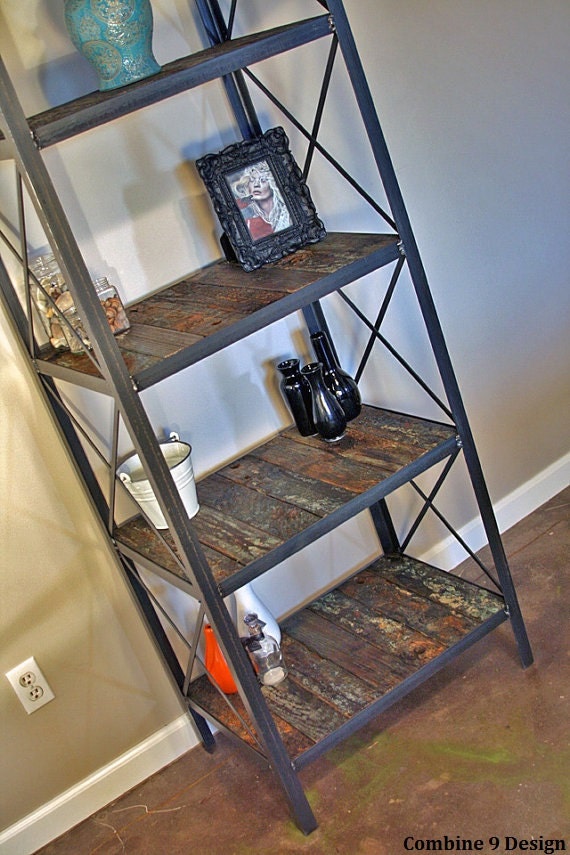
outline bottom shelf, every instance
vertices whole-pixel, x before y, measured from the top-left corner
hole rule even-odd
[[[502,597],[464,580],[408,557],[383,557],[333,590],[282,623],[282,647],[289,674],[287,679],[277,687],[263,687],[263,693],[289,755],[299,768],[352,733],[442,667],[452,658],[505,620],[506,614]],[[234,734],[262,753],[239,695],[226,696],[233,706],[233,711],[205,675],[191,684],[189,699],[191,705],[222,729]]]

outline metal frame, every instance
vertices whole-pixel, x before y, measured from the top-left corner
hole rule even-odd
[[[26,121],[8,74],[0,61],[0,100],[4,129],[20,176],[68,283],[74,283],[73,296],[91,340],[96,343],[95,358],[102,376],[86,382],[114,399],[116,411],[110,466],[110,497],[105,499],[82,445],[80,427],[66,409],[55,384],[58,373],[42,361],[34,336],[31,301],[26,295],[27,317],[0,257],[0,296],[38,372],[39,382],[58,423],[63,438],[84,479],[105,529],[112,534],[116,448],[119,419],[124,424],[140,457],[176,543],[181,569],[180,587],[196,596],[207,619],[213,624],[264,754],[276,773],[299,827],[307,834],[317,825],[295,770],[393,703],[509,616],[524,668],[532,663],[532,654],[476,449],[421,260],[342,1],[319,2],[329,13],[252,37],[235,40],[231,37],[237,2],[232,2],[227,23],[216,0],[195,0],[211,48],[178,63],[174,69],[99,99],[86,98],[82,110],[70,121],[65,115],[43,124],[41,116]],[[400,246],[384,250],[349,273],[330,276],[307,291],[303,312],[309,331],[328,327],[319,298],[336,289],[370,331],[356,376],[360,376],[377,341],[390,352],[457,426],[458,440],[449,442],[347,505],[265,559],[256,562],[222,586],[217,586],[163,457],[138,391],[248,334],[251,327],[283,317],[290,309],[287,300],[207,345],[141,377],[136,388],[90,284],[90,276],[38,149],[221,75],[242,138],[250,139],[261,132],[247,80],[269,98],[310,142],[302,174],[308,175],[314,156],[323,156],[399,236]],[[225,595],[363,509],[369,509],[384,553],[401,554],[429,509],[462,541],[434,504],[437,493],[462,449],[499,580],[485,570],[502,592],[508,609],[410,678],[325,742],[306,752],[295,764],[291,763],[223,601]],[[318,141],[334,65],[342,55],[390,209],[387,213]],[[312,128],[308,131],[246,66],[326,35],[332,38]],[[381,326],[404,265],[408,268],[449,405],[439,399],[382,335]],[[134,565],[136,558],[123,552],[118,558],[176,685],[184,699],[195,657],[195,643],[190,643],[190,662],[185,674],[180,667],[157,616],[156,609]],[[369,321],[340,288],[388,261],[396,263],[392,278],[376,319]],[[400,543],[386,503],[389,493],[410,482],[423,501],[422,510]],[[412,479],[445,457],[448,463],[427,496]],[[26,249],[24,205],[20,202],[20,256],[26,284],[30,278]],[[211,751],[214,741],[202,714],[189,708],[203,745]],[[15,255],[19,253],[5,235],[1,235]]]

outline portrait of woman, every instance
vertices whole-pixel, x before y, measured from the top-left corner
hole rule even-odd
[[[269,165],[266,161],[260,161],[226,177],[230,187],[253,241],[260,239],[279,232],[291,226],[292,222],[291,217]]]

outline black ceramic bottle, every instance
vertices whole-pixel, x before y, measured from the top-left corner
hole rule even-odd
[[[276,366],[283,376],[280,384],[283,395],[287,401],[298,430],[302,436],[311,436],[317,433],[312,416],[312,400],[310,386],[301,374],[299,367],[299,359],[293,358],[281,362]]]
[[[335,396],[329,389],[324,380],[321,362],[314,362],[306,365],[301,369],[301,373],[307,380],[310,385],[312,400],[312,415],[314,424],[319,435],[328,442],[335,442],[343,438],[347,421],[343,410]]]
[[[326,384],[341,406],[348,422],[357,417],[361,411],[361,397],[355,380],[339,366],[328,338],[324,331],[319,331],[311,335],[311,339],[317,360],[323,365],[323,376]]]

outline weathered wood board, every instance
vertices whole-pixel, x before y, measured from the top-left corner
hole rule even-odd
[[[360,416],[349,425],[345,437],[332,448],[317,437],[303,438],[293,427],[199,482],[197,488],[200,510],[191,523],[207,556],[217,583],[223,582],[234,573],[302,535],[311,541],[311,527],[425,453],[454,437],[455,428],[365,406]],[[117,540],[180,576],[181,568],[165,548],[156,532],[138,518],[119,528],[115,534]],[[165,533],[163,537],[176,554],[175,542]],[[383,456],[384,449],[389,459],[388,463]]]
[[[427,664],[448,650],[492,616],[505,609],[502,597],[463,580],[407,557],[381,558],[333,591],[282,623],[282,647],[288,671],[288,678],[278,686],[262,690],[292,759],[300,756],[308,747],[332,736],[336,730]],[[207,677],[203,676],[191,686],[191,697],[228,728],[236,727],[236,717],[217,693],[214,707],[207,702],[213,691]]]
[[[132,326],[131,330],[116,339],[130,375],[142,386],[145,373],[172,357],[191,352],[193,346],[212,336],[235,327],[235,339],[240,338],[239,325],[244,321],[248,323],[247,334],[267,324],[267,317],[259,315],[259,324],[255,320],[256,313],[271,306],[284,298],[299,294],[299,306],[303,303],[302,290],[322,279],[363,260],[377,251],[386,251],[388,259],[397,256],[397,235],[331,233],[320,243],[309,246],[284,259],[247,274],[238,264],[219,261],[189,276],[128,306],[127,313]],[[49,360],[59,367],[94,376],[98,374],[97,369],[85,354],[73,354],[66,352],[52,354]],[[296,306],[288,302],[286,310],[275,313],[281,317],[295,310]],[[179,370],[185,364],[182,357],[171,370]],[[335,283],[331,280],[330,289],[325,286],[325,291],[334,289]]]

